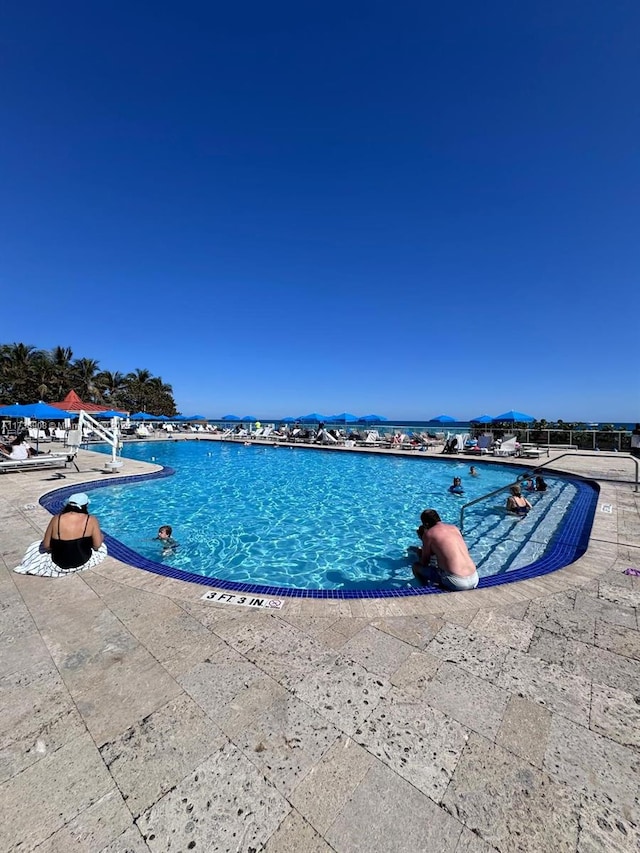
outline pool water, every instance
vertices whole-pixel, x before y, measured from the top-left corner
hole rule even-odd
[[[461,505],[513,481],[521,469],[476,462],[480,476],[470,477],[468,461],[315,451],[306,449],[219,442],[127,442],[122,456],[163,464],[175,470],[171,477],[94,489],[91,494],[91,509],[99,518],[103,529],[142,557],[188,573],[242,584],[303,590],[385,590],[418,587],[411,570],[413,560],[406,548],[420,543],[415,533],[422,509],[436,508],[444,521],[459,524]],[[535,510],[522,522],[505,513],[506,492],[466,510],[464,534],[481,577],[503,575],[539,560],[553,541],[576,495],[576,486],[566,479],[547,477],[549,491],[529,496]],[[163,556],[161,543],[154,539],[161,524],[170,524],[179,546],[174,554]],[[447,490],[454,476],[462,477],[465,497],[452,496]]]

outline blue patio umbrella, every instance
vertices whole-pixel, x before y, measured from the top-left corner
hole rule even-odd
[[[285,423],[294,423],[297,419],[293,417],[288,416],[283,418],[282,419],[281,417],[280,422]]]
[[[358,416],[345,412],[338,414],[334,415],[327,419],[330,423],[356,423],[358,420]]]
[[[29,418],[37,420],[56,420],[60,421],[69,418],[76,417],[71,413],[57,408],[40,401],[32,404],[14,404],[0,409],[0,415],[6,417]]]
[[[246,415],[241,418],[242,423],[243,422],[253,422],[257,421],[257,418],[253,416],[247,415]]]
[[[152,421],[157,420],[157,417],[151,414],[144,412],[138,412],[130,415],[130,420],[137,421]]]
[[[431,419],[430,419],[429,423],[434,423],[445,424],[456,423],[457,419],[447,415],[440,415]]]
[[[537,419],[531,415],[511,410],[493,418],[493,422],[499,422],[522,423],[533,422]]]
[[[477,417],[470,420],[470,423],[479,424],[487,424],[493,422],[493,417],[485,414]]]
[[[220,419],[223,421],[239,421],[241,420],[239,416],[232,414],[227,414]]]
[[[198,414],[190,416],[189,420],[198,421],[202,420],[206,420],[206,417],[202,415]]]
[[[329,420],[328,416],[316,413],[311,413],[297,419],[303,423],[316,423],[325,422]]]

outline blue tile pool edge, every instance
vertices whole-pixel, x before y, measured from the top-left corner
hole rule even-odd
[[[545,553],[539,560],[513,571],[480,579],[479,589],[494,587],[544,575],[566,567],[583,555],[587,549],[600,489],[599,485],[593,480],[572,477],[554,472],[553,476],[570,482],[577,488],[577,493],[558,533]],[[313,590],[242,583],[204,576],[170,567],[144,557],[109,534],[105,534],[108,554],[126,564],[165,577],[215,588],[255,594],[282,597],[325,599],[370,599],[440,594],[448,592],[436,586],[413,587],[389,590]],[[52,514],[60,512],[67,498],[81,488],[87,492],[114,485],[128,485],[173,476],[175,470],[164,466],[161,470],[147,474],[119,477],[64,487],[47,493],[40,498],[40,504]]]

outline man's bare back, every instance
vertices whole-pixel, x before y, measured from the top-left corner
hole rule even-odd
[[[423,583],[432,581],[433,570],[429,565],[433,556],[437,559],[437,578],[443,587],[454,590],[466,590],[476,588],[479,582],[478,573],[460,531],[454,525],[443,523],[437,511],[430,509],[421,513],[422,547],[420,551],[420,563],[415,565],[413,570],[416,577]]]
[[[439,569],[453,575],[460,577],[468,577],[474,574],[476,570],[476,566],[471,558],[463,538],[458,528],[440,521],[433,527],[425,531],[423,535],[423,545],[421,555],[421,564],[427,566],[432,556],[436,556]]]

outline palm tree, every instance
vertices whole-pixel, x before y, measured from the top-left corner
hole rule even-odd
[[[82,358],[76,360],[73,365],[73,374],[74,388],[81,398],[93,402],[101,397],[95,383],[96,374],[99,362],[92,359]]]
[[[150,394],[150,390],[147,384],[152,380],[152,375],[149,370],[137,368],[125,377],[127,397],[131,404],[131,408],[146,411]]]
[[[123,390],[125,386],[125,376],[121,372],[101,371],[95,378],[95,384],[101,394],[102,398],[110,403],[116,403],[120,394]]]
[[[41,384],[38,378],[39,372],[37,368],[42,360],[42,352],[33,346],[20,343],[2,345],[0,353],[0,392],[6,402],[15,402],[24,403],[33,402],[37,392],[37,386]]]
[[[70,347],[66,347],[57,346],[50,352],[50,357],[52,372],[51,387],[52,393],[57,400],[61,400],[72,386],[73,382],[73,369],[72,365],[73,353]]]

